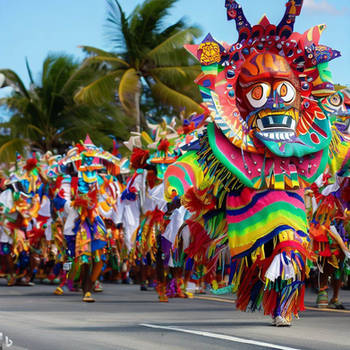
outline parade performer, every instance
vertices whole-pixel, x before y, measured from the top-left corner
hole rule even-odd
[[[315,26],[302,35],[293,31],[296,16],[300,14],[303,0],[287,1],[285,13],[279,25],[272,25],[265,15],[258,24],[253,27],[247,20],[240,5],[235,0],[225,0],[229,20],[235,20],[239,36],[237,43],[232,45],[218,42],[209,34],[200,45],[190,45],[186,48],[198,59],[203,71],[196,81],[200,88],[204,101],[211,113],[212,122],[208,126],[202,138],[166,172],[166,196],[170,197],[174,191],[180,196],[185,207],[194,213],[190,226],[193,242],[188,249],[190,255],[201,253],[209,274],[216,267],[218,258],[228,242],[232,259],[230,274],[231,287],[237,294],[236,306],[241,310],[263,308],[265,313],[273,318],[273,324],[277,326],[289,326],[293,315],[297,315],[303,309],[304,281],[308,271],[306,260],[309,255],[308,227],[303,196],[305,187],[314,182],[325,169],[328,159],[328,150],[332,137],[331,123],[318,104],[317,95],[334,92],[333,86],[328,79],[327,63],[341,54],[318,43],[325,25]]]
[[[3,270],[6,274],[8,283],[8,286],[12,286],[17,282],[15,263],[15,252],[17,252],[17,257],[20,252],[16,246],[15,237],[21,234],[23,242],[25,238],[23,231],[15,230],[13,223],[17,221],[18,213],[13,211],[14,205],[13,193],[15,192],[14,182],[10,182],[4,175],[2,178],[2,190],[0,194],[0,210],[1,214],[0,237],[0,259]]]
[[[177,195],[176,190],[171,193],[167,194],[166,198],[170,203],[167,210],[168,218],[168,223],[164,232],[161,236],[161,246],[163,257],[163,263],[166,268],[170,267],[175,277],[170,282],[172,288],[168,288],[168,295],[179,297],[192,297],[192,293],[187,290],[187,286],[190,279],[195,276],[193,259],[187,256],[186,251],[190,243],[190,236],[188,226],[186,221],[191,215],[181,203],[180,199]],[[201,136],[206,125],[209,113],[205,106],[202,106],[205,111],[203,114],[193,114],[186,118],[180,113],[182,124],[177,130],[177,137],[173,152],[180,154],[185,153],[189,145],[193,144]],[[199,279],[195,280],[198,284]]]
[[[111,154],[95,146],[88,136],[83,144],[79,144],[67,153],[67,157],[60,162],[67,168],[74,166],[74,170],[71,174],[66,174],[57,179],[62,186],[55,199],[54,199],[56,210],[67,210],[67,214],[64,226],[64,232],[68,254],[68,257],[78,265],[80,269],[80,276],[83,293],[83,302],[93,302],[95,301],[91,294],[95,283],[100,275],[105,259],[104,252],[107,242],[107,232],[105,223],[101,217],[99,203],[104,200],[107,194],[106,190],[101,193],[101,185],[104,181],[100,174],[102,172],[109,174],[116,175],[119,173],[119,160]]]
[[[160,260],[160,236],[163,232],[165,222],[164,217],[167,203],[163,196],[164,191],[163,178],[167,166],[175,161],[171,150],[174,142],[170,143],[169,139],[176,139],[178,135],[172,127],[173,122],[168,123],[164,120],[158,124],[148,124],[151,133],[142,132],[142,134],[134,133],[125,144],[132,152],[130,159],[130,165],[134,173],[127,182],[126,188],[122,194],[119,209],[119,220],[124,229],[126,242],[130,252],[131,263],[136,264],[140,282],[140,289],[143,291],[147,290],[147,279],[152,287],[155,277],[154,268],[156,264],[158,284],[157,290],[162,292],[161,300],[165,302],[165,282],[163,264]],[[147,149],[143,149],[142,143],[146,145]]]
[[[46,253],[47,241],[45,236],[46,224],[46,218],[42,218],[39,213],[45,196],[45,184],[43,183],[44,177],[40,169],[40,164],[35,153],[33,156],[24,161],[20,155],[17,155],[16,167],[7,182],[5,180],[6,188],[1,194],[0,199],[3,214],[1,241],[3,246],[2,253],[10,271],[9,281],[8,285],[18,284],[25,285],[31,285],[39,266],[42,255]]]
[[[313,251],[317,257],[317,265],[320,275],[319,282],[320,280],[319,290],[317,298],[317,306],[320,308],[330,308],[343,309],[344,307],[339,300],[339,293],[345,268],[345,257],[350,257],[350,252],[347,246],[348,239],[346,229],[349,219],[347,212],[350,204],[348,195],[349,177],[349,142],[350,140],[348,128],[350,115],[350,91],[347,89],[337,92],[326,98],[322,102],[322,108],[329,118],[335,118],[334,129],[338,138],[333,141],[337,143],[336,150],[330,148],[329,165],[326,172],[322,175],[311,186],[311,191],[307,191],[311,197],[310,234],[312,241],[312,247]],[[332,282],[333,296],[328,301],[328,281],[330,278]]]

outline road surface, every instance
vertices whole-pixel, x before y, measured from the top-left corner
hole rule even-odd
[[[158,303],[155,291],[141,292],[137,285],[127,285],[105,284],[105,291],[95,295],[97,302],[90,304],[81,302],[81,293],[67,293],[61,297],[53,295],[54,286],[38,285],[31,287],[7,287],[0,280],[0,330],[3,334],[4,343],[7,335],[9,348],[4,344],[3,349],[18,350],[64,350],[68,349],[81,350],[93,349],[102,350],[162,350],[215,350],[228,349],[251,350],[273,349],[290,350],[350,350],[350,311],[336,312],[332,311],[320,311],[314,308],[315,293],[307,292],[306,303],[309,309],[302,314],[300,320],[294,320],[292,328],[275,328],[270,325],[270,319],[259,313],[243,313],[235,310],[232,297],[226,296],[218,298],[207,294],[193,299],[172,299],[167,303]],[[350,291],[342,291],[342,297],[346,307],[350,310]]]

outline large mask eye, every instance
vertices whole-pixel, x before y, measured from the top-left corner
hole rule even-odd
[[[337,94],[332,95],[329,99],[330,104],[336,107],[338,107],[342,104],[342,100],[341,96],[337,93]]]
[[[294,101],[296,95],[296,91],[294,87],[290,82],[286,81],[285,81],[281,83],[280,83],[277,88],[277,92],[281,99],[286,103],[290,103]]]
[[[270,85],[265,83],[259,83],[255,85],[251,88],[251,89],[246,95],[247,98],[252,107],[256,108],[260,108],[264,106],[266,104],[268,97],[270,94]]]

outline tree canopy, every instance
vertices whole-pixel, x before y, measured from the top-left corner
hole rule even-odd
[[[32,151],[45,152],[52,149],[62,153],[71,143],[84,139],[88,132],[96,143],[108,147],[112,142],[109,135],[113,135],[119,138],[127,139],[129,124],[124,114],[115,104],[105,103],[99,106],[92,106],[85,103],[76,104],[73,97],[80,87],[96,78],[96,73],[92,68],[82,65],[70,56],[50,54],[44,61],[39,81],[34,80],[28,62],[27,69],[30,80],[30,89],[26,88],[22,80],[14,71],[7,69],[0,70],[5,78],[4,86],[10,86],[12,90],[10,96],[0,99],[0,105],[7,107],[11,114],[9,120],[0,124],[3,132],[0,136],[0,160],[5,161],[13,160],[15,156],[15,151],[22,151],[26,148]]]
[[[128,17],[117,0],[108,0],[107,31],[108,37],[113,45],[114,50],[110,52],[89,46],[82,46],[83,50],[90,55],[83,64],[94,66],[98,65],[100,69],[105,70],[105,74],[79,90],[75,97],[77,101],[99,104],[114,99],[116,94],[125,111],[135,119],[138,126],[141,122],[142,114],[150,113],[160,105],[168,105],[168,111],[186,109],[188,114],[203,111],[199,105],[200,97],[193,81],[200,71],[200,67],[190,55],[183,48],[184,44],[190,43],[202,33],[198,27],[186,25],[185,21],[181,19],[175,23],[167,26],[166,21],[171,9],[178,0],[147,0],[136,6]]]

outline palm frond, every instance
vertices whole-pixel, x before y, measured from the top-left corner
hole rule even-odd
[[[153,95],[160,101],[166,104],[175,108],[180,111],[184,108],[186,109],[186,113],[189,114],[194,113],[192,112],[202,113],[203,111],[199,104],[189,97],[169,87],[162,83],[159,79],[155,78],[155,83],[150,85]]]
[[[127,41],[130,36],[127,16],[126,15],[119,3],[118,0],[107,0],[108,8],[106,28],[107,29],[106,34],[110,41],[114,43],[115,47],[118,49],[124,49],[131,43]]]
[[[12,162],[16,160],[16,152],[23,153],[24,147],[28,146],[28,142],[26,140],[19,138],[13,138],[5,141],[0,139],[1,144],[0,149],[0,162],[7,163],[8,163]]]
[[[148,51],[147,57],[153,60],[157,64],[161,64],[161,59],[162,55],[171,53],[172,50],[182,48],[184,44],[192,42],[194,38],[200,35],[200,30],[195,27],[190,27],[190,28],[180,31],[174,34],[149,52]]]
[[[115,71],[129,67],[128,63],[124,61],[117,57],[103,56],[92,56],[83,61],[83,63],[72,73],[63,86],[59,93],[63,95],[75,95],[79,89],[86,85],[90,83],[101,76],[101,74],[105,74],[106,68],[101,66],[101,63],[105,63],[108,64],[108,71]]]
[[[78,91],[74,97],[74,100],[78,103],[91,103],[95,105],[99,105],[104,103],[108,101],[112,101],[114,97],[114,93],[117,87],[116,79],[120,77],[126,70],[117,70],[109,73],[97,79],[88,85],[82,88]]]
[[[86,53],[91,56],[98,56],[113,57],[116,55],[114,54],[101,49],[90,46],[82,45],[77,46],[82,49],[84,53]]]
[[[140,93],[140,77],[137,72],[134,68],[129,68],[123,75],[119,83],[118,93],[119,99],[123,107],[129,113],[131,113],[138,107],[134,104],[136,103],[135,96]]]
[[[176,33],[177,31],[186,29],[187,28],[185,22],[183,18],[181,18],[181,19],[172,25],[171,25],[166,28],[160,33],[159,34],[160,37],[164,37],[162,41],[166,40],[166,39]]]
[[[30,68],[28,58],[26,57],[25,59],[27,72],[30,80],[31,84],[34,84],[34,80],[32,74],[32,72]]]
[[[114,56],[104,56],[100,55],[102,56],[93,56],[88,58],[84,61],[84,65],[90,65],[98,63],[107,63],[111,65],[114,69],[118,67],[118,68],[125,67],[123,68],[128,68],[131,66],[126,61],[118,57]]]
[[[156,77],[163,82],[175,86],[180,86],[184,85],[193,84],[193,88],[195,88],[194,79],[198,76],[201,71],[200,65],[194,65],[192,66],[184,66],[162,67],[157,67],[150,70],[150,74]]]
[[[43,67],[41,77],[41,83],[43,86],[46,79],[47,79],[48,73],[50,69],[52,64],[54,61],[54,56],[50,55],[44,60]]]
[[[181,66],[185,66],[198,65],[198,61],[182,47],[180,48],[179,48],[157,54],[157,64],[155,64],[153,60],[151,62],[155,65],[161,67]]]
[[[144,46],[154,45],[154,34],[159,34],[164,28],[164,22],[166,18],[169,14],[171,9],[178,0],[146,0],[138,7],[133,11],[130,26],[130,31],[134,33],[138,33],[138,43]]]
[[[5,82],[3,86],[4,87],[8,86],[14,89],[14,91],[23,95],[29,98],[29,94],[22,81],[18,75],[13,71],[9,69],[0,69],[0,73],[4,75],[5,77]]]
[[[45,132],[39,127],[32,124],[27,125],[27,128],[30,129],[31,129],[35,131],[39,134],[45,136]]]

